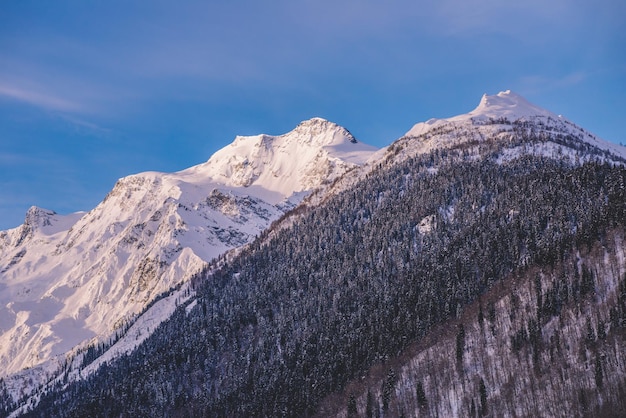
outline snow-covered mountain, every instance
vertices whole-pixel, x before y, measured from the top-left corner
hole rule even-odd
[[[426,121],[417,123],[402,136],[372,155],[362,169],[352,175],[345,176],[333,186],[332,194],[350,188],[381,164],[394,165],[413,157],[439,150],[462,148],[466,149],[466,158],[481,158],[481,152],[493,153],[492,145],[498,148],[498,161],[502,163],[527,155],[535,155],[567,161],[572,164],[579,164],[591,160],[606,161],[618,164],[626,164],[626,147],[602,139],[565,118],[531,103],[523,97],[507,89],[494,95],[483,94],[476,109],[467,113],[447,118],[433,118]],[[307,201],[317,205],[324,200],[326,194],[313,194]]]
[[[194,281],[195,293],[184,287],[154,304],[108,352],[96,347],[76,359],[33,396],[17,405],[5,401],[5,410],[18,414],[36,406],[32,416],[98,415],[327,416],[500,416],[519,415],[618,416],[624,410],[626,294],[624,239],[626,205],[624,149],[605,142],[565,119],[533,105],[509,91],[482,98],[478,107],[467,114],[418,124],[386,149],[371,156],[368,164],[348,172],[245,249],[206,269]],[[150,231],[153,225],[172,225],[169,216],[182,220],[174,224],[177,242],[197,240],[201,213],[184,195],[229,215],[221,221],[232,221],[241,206],[222,196],[241,197],[241,188],[254,192],[252,196],[272,206],[307,183],[325,182],[346,159],[327,164],[311,163],[314,170],[303,173],[279,156],[283,148],[292,159],[296,150],[282,139],[260,136],[234,142],[232,151],[220,152],[206,164],[170,176],[147,175],[117,187],[107,200],[140,208],[146,196],[175,196],[176,207],[147,222],[139,231]],[[328,135],[321,148],[334,152],[350,145],[349,135],[341,132],[339,145]],[[221,178],[217,196],[196,193]],[[141,346],[136,343],[164,317],[168,318]],[[129,261],[144,236],[130,241]],[[315,142],[316,136],[297,133],[302,142]],[[12,268],[23,263],[29,252],[16,256]],[[304,152],[308,162],[315,161],[318,152]],[[89,214],[80,219],[74,228],[77,232]],[[108,241],[129,235],[109,234]],[[4,386],[0,381],[0,412]],[[160,190],[179,190],[162,195]],[[325,124],[315,119],[309,125]]]
[[[42,383],[45,371],[53,378],[64,365],[65,354],[90,341],[105,341],[109,336],[135,322],[119,343],[83,371],[88,375],[101,364],[133,349],[181,303],[195,296],[185,286],[172,296],[161,300],[138,319],[138,314],[160,294],[186,281],[215,257],[249,242],[288,210],[296,206],[315,189],[320,190],[308,204],[322,204],[326,196],[348,189],[382,166],[394,166],[414,156],[437,150],[464,149],[463,158],[476,159],[485,155],[505,163],[525,155],[538,155],[567,160],[574,164],[594,159],[622,164],[626,162],[626,149],[598,138],[564,118],[533,105],[517,94],[506,91],[490,96],[484,94],[477,108],[466,114],[444,119],[433,119],[415,125],[402,137],[381,151],[358,142],[347,130],[331,122],[317,118],[302,122],[293,131],[281,136],[260,135],[236,138],[234,142],[214,154],[207,162],[176,173],[143,173],[121,179],[101,204],[89,212],[62,216],[43,209],[31,208],[22,227],[0,233],[0,372],[0,377],[37,365],[42,369],[34,373],[22,373],[21,383],[38,374]],[[422,219],[417,227],[423,235],[436,227],[433,215]],[[8,382],[14,396],[20,389],[13,380]]]
[[[357,141],[346,129],[326,120],[315,118],[301,123],[291,132],[278,136],[262,135],[236,138],[234,142],[214,154],[207,162],[176,173],[147,172],[122,178],[100,204],[91,211],[63,216],[35,206],[28,211],[23,226],[0,233],[0,377],[47,362],[47,370],[52,370],[64,361],[63,355],[78,345],[91,340],[104,340],[131,322],[157,295],[185,281],[215,257],[248,242],[309,193],[364,162],[377,149]]]

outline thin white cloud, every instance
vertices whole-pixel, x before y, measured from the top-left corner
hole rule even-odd
[[[71,101],[64,98],[37,91],[8,85],[0,84],[0,96],[50,110],[65,111],[73,112],[81,110],[83,107],[77,103]]]
[[[477,58],[498,56],[500,65],[512,54],[558,55],[563,43],[570,52],[577,42],[568,30],[580,26],[589,7],[576,0],[554,0],[548,4],[538,0],[515,2],[492,0],[448,0],[417,2],[405,0],[306,0],[298,3],[283,0],[265,4],[251,2],[219,3],[212,2],[164,3],[143,12],[140,19],[134,9],[120,17],[116,7],[104,6],[98,10],[98,30],[90,31],[79,25],[57,27],[51,22],[45,37],[15,37],[17,44],[0,56],[4,64],[3,72],[26,79],[26,83],[7,82],[6,74],[0,74],[0,95],[49,109],[85,114],[130,115],[151,103],[164,103],[169,100],[195,100],[220,102],[257,88],[290,90],[313,88],[313,80],[363,74],[370,79],[409,82],[455,66],[454,57],[458,52],[475,51]],[[521,40],[510,48],[490,51],[497,39],[502,47],[501,34]],[[7,56],[15,62],[7,66]]]

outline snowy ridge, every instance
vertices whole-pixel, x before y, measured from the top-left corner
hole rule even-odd
[[[329,193],[338,193],[351,188],[357,182],[362,180],[382,163],[394,164],[417,155],[425,154],[437,149],[447,149],[465,145],[475,149],[467,153],[472,159],[480,158],[479,151],[473,145],[489,142],[500,142],[503,146],[499,155],[495,156],[495,161],[501,164],[514,160],[524,155],[538,155],[555,159],[567,159],[570,163],[577,164],[592,160],[596,160],[626,165],[626,147],[603,140],[563,117],[531,103],[521,96],[509,90],[493,95],[483,94],[477,107],[468,113],[444,119],[433,119],[415,124],[411,129],[390,145],[370,154],[369,158],[361,168],[341,178],[339,182],[333,184],[332,190],[312,194],[305,199],[305,204],[314,205],[322,203]],[[541,142],[535,139],[542,138]]]
[[[560,117],[546,110],[532,104],[521,96],[509,90],[493,95],[484,94],[476,108],[468,113],[444,119],[431,119],[425,122],[416,123],[404,136],[413,137],[423,135],[436,128],[452,123],[462,123],[483,122],[493,119],[506,119],[510,121],[523,120],[531,121],[538,118],[545,118],[560,119]]]
[[[351,167],[364,164],[376,148],[358,142],[345,128],[320,118],[316,118],[302,122],[292,132],[279,136],[262,135],[252,136],[238,136],[233,143],[215,153],[207,162],[176,174],[188,179],[198,178],[210,178],[230,187],[245,187],[251,190],[263,189],[265,199],[278,204],[277,198],[313,188],[338,177]]]
[[[133,322],[140,311],[158,295],[187,280],[215,257],[249,242],[289,209],[299,203],[311,190],[331,181],[366,160],[377,149],[357,142],[348,131],[331,122],[316,118],[302,123],[290,133],[275,137],[264,135],[237,138],[232,144],[219,151],[206,163],[175,173],[147,172],[122,178],[100,204],[89,212],[62,216],[48,210],[33,207],[28,212],[22,226],[0,233],[0,377],[6,377],[26,368],[37,368],[48,373],[65,365],[67,352],[91,342],[105,341],[118,330]],[[44,378],[33,373],[22,373],[22,380]],[[14,381],[15,397],[25,387]]]
[[[607,155],[605,160],[620,161],[626,159],[626,148],[601,139],[579,127],[565,118],[532,104],[516,93],[507,90],[494,95],[483,95],[478,106],[469,113],[443,119],[433,119],[415,124],[398,142],[411,142],[409,155],[426,153],[439,148],[450,148],[464,143],[483,142],[487,138],[509,140],[512,135],[519,135],[523,128],[537,136],[543,133],[550,137],[570,137],[580,145],[588,145],[612,155]],[[528,146],[525,151],[541,153],[541,147],[535,150]],[[584,152],[578,155],[585,157]]]
[[[477,108],[472,111],[467,115],[471,118],[488,119],[506,118],[512,120],[516,120],[524,118],[531,119],[536,117],[557,118],[559,117],[551,112],[537,106],[527,101],[526,99],[510,90],[507,90],[496,95],[483,95]],[[461,116],[458,118],[462,119],[465,117]]]

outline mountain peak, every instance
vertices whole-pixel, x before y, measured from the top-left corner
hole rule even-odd
[[[335,145],[338,143],[345,142],[358,143],[355,137],[345,128],[335,123],[319,117],[315,117],[301,122],[290,132],[281,136],[295,137],[297,140],[318,145]]]
[[[252,136],[238,136],[235,141],[218,151],[205,163],[187,170],[187,173],[201,174],[206,178],[211,178],[218,183],[229,186],[242,187],[256,186],[277,193],[284,198],[294,193],[312,189],[339,176],[351,167],[364,164],[377,148],[358,142],[348,130],[337,124],[321,118],[317,117],[300,122],[292,131],[276,136],[263,134]]]
[[[598,149],[606,155],[613,154],[609,159],[626,160],[626,151],[624,147],[605,141],[586,131],[565,118],[531,103],[519,94],[506,90],[493,95],[483,94],[477,107],[468,113],[444,119],[432,119],[415,124],[401,139],[419,138],[414,144],[413,153],[425,153],[437,148],[447,148],[470,142],[482,142],[486,137],[493,138],[519,136],[519,132],[515,134],[513,125],[532,126],[536,136],[539,132],[543,132],[543,143],[547,137],[553,139],[551,147],[562,151],[560,144],[566,141],[579,143],[571,145],[576,153],[583,143],[583,148],[590,146]],[[521,134],[523,140],[531,140],[527,134]],[[547,152],[539,147],[537,153]],[[589,159],[590,153],[582,156]]]
[[[329,124],[336,125],[335,123],[331,122],[326,119],[319,117],[312,117],[312,118],[305,120],[301,121],[298,125],[299,126],[311,126],[323,124]]]
[[[531,117],[552,117],[557,118],[557,116],[550,112],[531,103],[521,96],[509,90],[505,90],[495,95],[490,95],[484,94],[481,99],[479,105],[471,112],[467,115],[474,117],[495,118],[493,119],[504,118],[514,120]]]
[[[51,210],[46,209],[36,206],[32,206],[27,210],[26,215],[26,217],[45,217],[50,216],[55,214],[55,212]]]
[[[46,226],[50,226],[50,218],[57,214],[56,212],[35,206],[32,206],[27,210],[24,223],[34,228]]]
[[[483,94],[477,107],[468,113],[448,118],[440,119],[431,119],[425,122],[416,123],[404,136],[417,136],[425,134],[434,128],[451,122],[456,123],[471,123],[478,121],[506,119],[510,121],[514,121],[522,119],[533,119],[539,117],[548,117],[556,120],[563,119],[549,111],[544,109],[529,102],[524,97],[509,90],[504,90],[495,95],[491,95]]]

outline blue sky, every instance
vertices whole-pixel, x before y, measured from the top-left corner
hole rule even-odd
[[[467,0],[407,1],[401,0],[229,1],[4,1],[0,7],[0,230],[18,226],[31,204],[64,213],[91,209],[105,196],[119,177],[147,170],[175,171],[203,162],[237,135],[286,133],[302,120],[318,115],[347,127],[359,140],[377,146],[386,146],[420,121],[468,112],[477,105],[482,94],[511,89],[536,104],[563,115],[605,139],[626,143],[623,121],[626,116],[626,3],[620,0],[583,1],[579,0]]]

